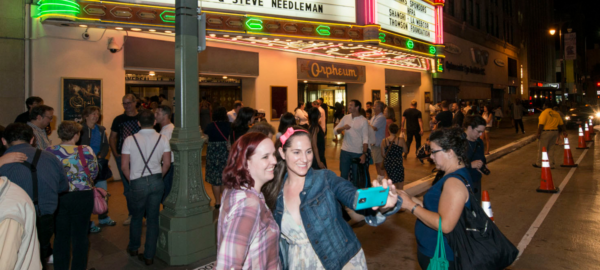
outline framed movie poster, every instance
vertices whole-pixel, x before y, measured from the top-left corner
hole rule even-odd
[[[372,102],[374,103],[376,101],[380,101],[381,99],[381,91],[379,90],[372,90]]]
[[[430,92],[426,91],[428,92],[424,92],[424,103],[426,104],[430,104],[432,103],[431,92]]]
[[[287,86],[271,86],[271,121],[275,120],[279,120],[283,114],[287,112]]]
[[[62,116],[62,120],[71,120],[79,123],[82,122],[82,113],[84,108],[88,106],[96,106],[102,109],[102,79],[76,78],[61,78],[62,83],[61,88]]]

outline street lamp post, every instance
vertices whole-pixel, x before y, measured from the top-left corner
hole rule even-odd
[[[216,249],[215,226],[213,222],[213,212],[209,205],[210,200],[205,191],[202,179],[202,154],[203,140],[199,129],[198,52],[199,45],[203,47],[206,44],[199,44],[198,34],[198,0],[176,0],[175,73],[176,104],[174,109],[176,121],[174,131],[170,142],[174,157],[174,176],[172,189],[164,203],[165,207],[161,212],[159,224],[160,228],[157,251],[157,257],[171,265],[186,265],[201,260],[214,260]]]
[[[563,46],[562,30],[563,26],[563,21],[559,22],[559,31],[558,29],[559,35],[559,44],[561,59],[561,78],[560,85],[564,92],[567,92],[566,86],[564,82],[565,80],[565,72],[566,68],[565,57]],[[551,28],[549,32],[553,37],[556,32],[556,30]]]

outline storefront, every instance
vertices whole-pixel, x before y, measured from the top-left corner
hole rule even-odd
[[[521,96],[517,91],[522,80],[522,74],[517,74],[517,56],[516,49],[509,45],[501,52],[485,47],[452,35],[445,34],[446,54],[444,61],[444,72],[434,74],[434,92],[433,99],[435,103],[444,100],[451,102],[470,102],[481,106],[487,104],[493,108],[502,107],[506,109],[512,100]]]

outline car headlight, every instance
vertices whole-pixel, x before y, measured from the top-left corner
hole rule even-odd
[[[600,118],[600,112],[596,112],[595,115],[597,118]]]
[[[567,116],[566,115],[565,120],[570,120],[570,118],[571,117]]]

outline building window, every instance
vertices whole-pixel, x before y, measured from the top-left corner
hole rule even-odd
[[[447,12],[449,14],[452,16],[455,16],[454,4],[454,0],[448,0],[445,5],[444,8]]]
[[[473,4],[473,0],[468,0],[469,3],[468,8],[470,8],[471,9],[469,13],[469,23],[470,25],[474,25],[474,13]]]
[[[462,3],[462,9],[463,17],[463,21],[467,21],[467,0],[463,0]]]
[[[475,4],[475,8],[474,10],[476,23],[476,27],[479,29],[481,29],[480,10],[479,4]]]
[[[516,59],[508,58],[508,76],[511,77],[515,77],[515,79],[518,75],[517,66],[517,61]]]

